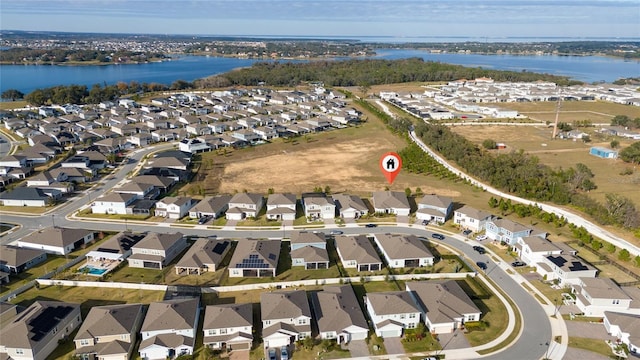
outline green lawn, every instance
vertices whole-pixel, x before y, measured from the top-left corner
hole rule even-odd
[[[48,255],[46,261],[33,268],[27,270],[18,274],[11,274],[9,283],[0,286],[0,295],[3,295],[20,287],[31,281],[36,279],[47,273],[56,269],[64,264],[68,261],[64,256]]]
[[[28,214],[42,214],[51,209],[52,209],[52,206],[39,207],[25,206],[0,206],[0,212],[14,212]]]
[[[569,338],[568,345],[570,347],[581,349],[600,354],[609,358],[613,356],[610,346],[606,344],[604,340],[595,340],[591,338],[587,338],[570,336]]]

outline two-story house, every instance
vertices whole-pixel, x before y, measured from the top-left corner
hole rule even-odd
[[[130,267],[154,269],[160,270],[168,264],[187,247],[187,242],[182,233],[178,232],[173,234],[150,233],[139,242],[132,247],[132,255],[127,259]]]
[[[414,235],[392,234],[375,234],[373,238],[385,259],[389,267],[394,268],[411,268],[429,266],[433,266],[435,258],[425,245],[424,242]]]
[[[344,194],[336,194],[332,196],[332,197],[336,206],[337,211],[340,217],[347,219],[356,219],[366,215],[369,213],[369,209],[360,197],[354,195]]]
[[[551,255],[558,255],[562,253],[561,249],[550,241],[540,237],[534,236],[518,237],[517,242],[513,248],[522,261],[533,266],[538,263],[543,261],[544,258]]]
[[[179,219],[187,215],[189,211],[194,205],[196,201],[189,197],[180,196],[176,197],[166,197],[156,202],[155,216],[165,217],[171,219]]]
[[[114,214],[125,215],[130,212],[129,207],[137,200],[137,195],[126,193],[122,193],[112,192],[98,197],[91,205],[92,214]]]
[[[275,291],[262,293],[260,299],[261,317],[263,328],[262,332],[265,350],[272,347],[279,348],[283,346],[287,346],[297,341],[305,338],[311,336],[311,322],[312,316],[306,292],[303,290],[294,290],[292,291]]]
[[[238,350],[250,350],[253,342],[253,317],[252,304],[246,303],[244,304],[232,304],[210,305],[205,308],[205,314],[203,323],[204,345],[216,350],[226,349],[227,351]]]
[[[264,199],[261,194],[249,193],[236,193],[229,201],[228,209],[226,212],[226,220],[241,220],[247,218],[255,218],[264,206]]]
[[[453,207],[453,200],[448,197],[437,195],[425,195],[418,204],[418,209],[416,212],[416,218],[425,221],[432,221],[438,223],[444,223],[451,215]]]
[[[494,241],[503,242],[511,246],[515,245],[519,237],[525,237],[531,235],[533,231],[533,229],[507,219],[494,218],[486,222],[486,236]]]
[[[321,233],[300,231],[296,231],[291,234],[290,239],[292,266],[301,266],[308,270],[321,269],[327,269],[329,266],[329,256],[326,247],[325,234]]]
[[[421,317],[421,311],[408,291],[395,291],[393,292],[375,292],[367,293],[364,300],[366,310],[373,324],[376,335],[383,338],[394,337],[401,337],[405,329],[412,329],[417,327]]]
[[[322,340],[335,340],[339,344],[348,343],[354,340],[364,340],[367,338],[369,329],[368,325],[354,291],[350,284],[337,286],[324,286],[323,291],[312,292],[310,295],[313,313],[318,326],[319,335]]]
[[[482,210],[478,210],[474,208],[467,205],[464,205],[463,207],[454,211],[454,223],[458,225],[462,228],[471,230],[474,232],[479,232],[485,230],[487,221],[491,219],[492,215],[488,212]]]
[[[269,194],[267,201],[267,208],[266,215],[267,219],[272,220],[284,220],[291,221],[295,220],[296,214],[296,208],[297,200],[295,195],[290,193],[280,193],[278,194]]]
[[[631,306],[632,298],[627,294],[616,284],[610,278],[580,278],[579,283],[571,286],[572,292],[576,297],[575,303],[585,316],[594,317],[602,317],[606,311],[626,313]]]
[[[141,328],[141,342],[139,346],[139,353],[142,360],[165,359],[172,359],[179,356],[193,354],[199,315],[199,298],[171,300],[159,302],[152,302],[149,306]]]
[[[327,197],[323,195],[307,195],[302,197],[302,201],[305,215],[307,219],[312,221],[326,219],[334,219],[336,215],[336,207],[333,199]]]
[[[142,322],[144,308],[142,304],[124,304],[120,305],[97,306],[91,308],[74,339],[75,349],[75,355],[86,360],[92,359],[129,360]]]

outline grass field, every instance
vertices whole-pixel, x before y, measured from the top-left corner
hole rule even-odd
[[[571,101],[561,103],[560,114],[560,121],[591,120],[595,123],[600,122],[609,122],[616,115],[626,115],[633,119],[640,116],[640,108],[638,107],[624,105],[601,101]],[[494,104],[503,108],[517,110],[521,113],[535,119],[539,119],[545,121],[549,114],[551,114],[549,121],[555,121],[556,106],[556,102],[534,102],[532,103],[502,103]]]

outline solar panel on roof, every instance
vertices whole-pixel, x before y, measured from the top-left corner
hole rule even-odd
[[[216,254],[221,255],[229,245],[229,241],[225,241],[221,243],[217,243],[214,247],[212,251]]]
[[[271,253],[271,254],[268,255],[269,259],[274,260],[276,259],[276,255]]]
[[[258,259],[258,255],[256,254],[251,254],[250,256],[249,254],[249,259]]]
[[[28,326],[32,328],[31,332],[33,333],[31,340],[38,341],[44,337],[63,319],[74,309],[69,306],[56,306],[54,307],[49,307],[44,310],[34,318],[29,321]]]
[[[119,251],[115,249],[99,248],[98,247],[97,251],[107,253],[119,253]]]
[[[588,269],[585,265],[580,262],[574,261],[570,267],[569,265],[569,269],[572,271],[575,271],[588,270]]]

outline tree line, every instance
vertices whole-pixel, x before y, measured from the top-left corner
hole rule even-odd
[[[165,58],[166,56],[159,52],[152,52],[116,51],[92,50],[62,48],[54,49],[34,49],[21,47],[17,47],[0,51],[0,62],[7,63],[22,63],[26,62],[31,63],[37,62],[52,63],[81,62],[99,62],[103,63],[135,61],[145,61],[154,58]]]
[[[600,224],[614,224],[630,229],[640,228],[640,213],[630,199],[617,194],[606,194],[606,202],[602,204],[587,195],[588,191],[595,189],[596,185],[592,180],[594,175],[586,165],[580,163],[567,169],[553,168],[540,163],[537,157],[525,154],[523,150],[502,154],[494,155],[482,149],[462,136],[454,133],[445,126],[421,123],[415,126],[416,135],[426,144],[449,160],[454,161],[469,174],[482,180],[503,191],[512,193],[520,197],[536,201],[547,201],[562,205],[571,205],[594,217]]]

